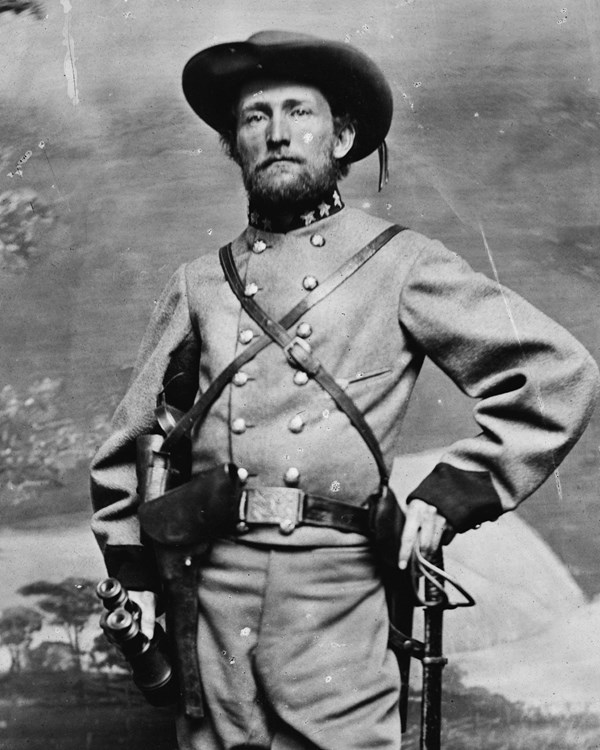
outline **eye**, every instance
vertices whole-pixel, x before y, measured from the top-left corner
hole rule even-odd
[[[296,119],[307,116],[311,114],[311,110],[307,107],[301,106],[297,106],[299,107],[294,108],[291,113],[293,118]]]
[[[243,124],[253,125],[265,120],[267,115],[259,111],[252,111],[254,112],[249,112],[243,115]]]

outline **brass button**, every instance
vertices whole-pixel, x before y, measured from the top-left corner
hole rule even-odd
[[[313,246],[317,247],[321,247],[325,245],[325,239],[321,234],[315,233],[310,237],[310,241]]]
[[[280,533],[284,535],[288,535],[292,533],[296,527],[296,523],[290,519],[285,519],[280,522],[279,527]]]
[[[284,482],[288,485],[292,486],[297,484],[299,480],[300,476],[299,470],[295,467],[289,467],[284,474]]]
[[[265,241],[259,239],[254,242],[252,246],[252,250],[255,254],[259,254],[263,253],[266,249],[267,245]]]
[[[239,332],[238,339],[242,344],[247,344],[251,342],[254,336],[254,332],[250,329],[244,329]]]
[[[246,432],[247,426],[246,421],[242,418],[237,418],[232,421],[231,425],[231,429],[233,433],[238,434],[242,434]]]
[[[308,275],[304,277],[302,284],[304,288],[308,291],[315,289],[318,285],[318,281],[313,275]]]
[[[295,372],[293,378],[293,382],[297,385],[301,386],[306,384],[308,382],[309,378],[308,374],[301,370]]]
[[[259,288],[257,284],[253,282],[249,282],[245,287],[244,291],[244,295],[247,297],[252,297],[258,292]]]
[[[235,385],[239,387],[243,386],[248,382],[249,377],[244,371],[239,371],[233,376],[232,381]]]
[[[305,425],[304,421],[300,415],[296,415],[292,417],[288,423],[288,429],[293,433],[300,433],[303,429]]]
[[[237,470],[237,476],[241,483],[245,483],[247,481],[249,474],[248,470],[240,466]]]
[[[296,331],[296,335],[301,338],[308,338],[312,333],[312,328],[310,324],[306,322],[302,322],[297,326]]]

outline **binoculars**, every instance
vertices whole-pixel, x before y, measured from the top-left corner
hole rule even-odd
[[[154,706],[163,707],[177,703],[179,696],[177,682],[171,666],[168,652],[166,635],[160,624],[156,622],[153,638],[149,639],[140,629],[141,611],[137,604],[130,599],[126,590],[117,579],[108,577],[99,582],[96,591],[106,610],[101,617],[100,624],[105,635],[109,641],[117,646],[131,667],[134,682],[149,703]]]

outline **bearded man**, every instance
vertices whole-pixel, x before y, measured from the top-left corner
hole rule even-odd
[[[166,286],[142,344],[133,381],[114,418],[114,433],[96,455],[92,469],[94,525],[110,573],[120,579],[143,609],[143,628],[151,634],[160,587],[151,550],[140,532],[135,457],[136,437],[157,430],[156,398],[165,391],[169,405],[188,410],[197,390],[196,417],[190,424],[192,479],[225,464],[243,488],[236,523],[213,534],[209,551],[198,561],[188,556],[183,564],[193,570],[194,652],[183,655],[182,683],[192,662],[199,667],[204,715],[181,706],[177,731],[181,748],[399,749],[399,667],[388,645],[388,615],[379,559],[382,523],[371,523],[385,497],[391,462],[400,452],[401,424],[424,357],[429,355],[475,403],[474,416],[480,431],[451,445],[432,472],[402,501],[408,503],[402,536],[394,540],[399,568],[405,568],[416,542],[426,551],[516,506],[550,476],[589,421],[597,389],[597,367],[570,334],[512,292],[473,272],[456,254],[417,233],[345,206],[337,185],[351,164],[379,149],[385,173],[384,139],[391,123],[392,97],[389,85],[375,63],[351,46],[291,33],[270,31],[204,50],[190,60],[182,76],[185,95],[195,112],[220,134],[231,156],[240,166],[249,201],[249,225],[220,255],[209,254],[180,268]],[[146,509],[167,498],[165,525],[182,524],[172,495],[144,505]],[[224,510],[199,494],[190,501],[207,518]],[[189,524],[170,537],[190,538]],[[174,618],[175,638],[185,612]],[[158,416],[158,422],[171,437],[174,431]]]

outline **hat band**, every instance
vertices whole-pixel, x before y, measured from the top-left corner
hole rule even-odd
[[[385,139],[378,145],[379,167],[379,172],[378,191],[381,192],[385,184],[388,184],[389,180],[389,171],[388,148]]]

